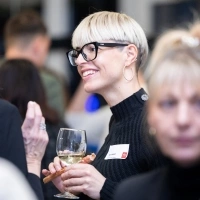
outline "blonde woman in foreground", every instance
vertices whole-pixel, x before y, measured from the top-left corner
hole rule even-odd
[[[114,200],[119,200],[123,199],[130,200],[134,198],[134,200],[179,200],[196,200],[200,199],[200,117],[200,60],[199,56],[200,50],[200,42],[198,38],[181,35],[172,42],[169,37],[167,41],[171,44],[169,47],[155,63],[148,77],[147,84],[150,97],[148,103],[148,120],[150,127],[150,131],[164,155],[168,158],[170,162],[169,166],[135,177],[130,178],[120,184],[116,191]]]

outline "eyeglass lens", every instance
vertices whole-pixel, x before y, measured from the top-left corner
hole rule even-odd
[[[71,65],[76,66],[77,64],[76,65],[76,60],[78,56],[79,52],[78,54],[78,51],[74,50],[72,50],[68,52],[68,58],[70,62]]]
[[[84,45],[80,51],[75,50],[71,50],[68,54],[68,56],[70,63],[74,66],[78,65],[76,63],[76,61],[77,59],[80,53],[81,53],[83,57],[86,61],[90,61],[94,59],[95,59],[96,55],[96,49],[95,44],[89,43],[91,44],[88,44]]]

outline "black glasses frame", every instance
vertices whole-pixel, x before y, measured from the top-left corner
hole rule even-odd
[[[74,51],[77,52],[76,57],[77,59],[80,54],[81,54],[86,61],[91,61],[95,59],[96,59],[98,51],[98,47],[100,46],[105,47],[112,47],[123,46],[127,46],[130,44],[116,43],[102,43],[96,42],[93,42],[85,44],[80,50],[72,49],[70,49],[70,50],[66,52],[67,57],[71,65],[76,66],[78,65],[76,65],[71,63],[70,54],[70,52]],[[95,57],[92,59],[87,59],[87,55],[83,52],[84,47],[88,45],[91,45],[89,44],[93,44],[95,48]]]

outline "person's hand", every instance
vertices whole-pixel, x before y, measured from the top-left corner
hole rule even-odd
[[[44,169],[42,171],[43,175],[45,175],[45,178],[43,178],[43,181],[45,184],[51,181],[53,181],[54,185],[55,185],[62,191],[63,189],[64,191],[63,186],[60,182],[61,182],[61,178],[56,179],[58,180],[53,180],[55,179],[59,176],[66,171],[66,167],[64,163],[61,161],[60,161],[58,157],[55,157],[54,160],[54,162],[49,165],[50,170]],[[95,160],[96,155],[93,153],[91,154],[86,156],[82,158],[82,160],[78,162],[80,163],[90,163]]]
[[[23,135],[26,154],[26,156],[28,171],[37,175],[40,177],[41,163],[41,161],[44,155],[48,141],[48,135],[46,131],[45,119],[44,118],[41,111],[40,107],[37,103],[33,102],[30,101],[28,104],[26,116],[22,126],[22,133]]]
[[[44,176],[48,176],[48,175],[56,173],[56,172],[61,170],[62,168],[66,166],[66,165],[62,163],[62,161],[58,158],[60,157],[55,157],[53,163],[52,161],[49,165],[49,170],[45,169],[42,170],[42,172]],[[65,192],[64,185],[63,187],[63,182],[61,178],[61,176],[59,176],[55,178],[52,181],[53,183],[58,189],[59,190],[62,192]]]
[[[90,197],[93,199],[100,199],[100,190],[101,190],[106,179],[103,175],[96,170],[92,165],[88,164],[84,164],[78,163],[80,164],[74,164],[67,166],[66,171],[60,176],[63,181],[64,190],[70,192],[74,194],[81,192]]]

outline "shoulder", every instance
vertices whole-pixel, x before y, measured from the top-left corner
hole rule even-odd
[[[43,68],[40,72],[40,76],[46,90],[63,90],[64,86],[63,81],[57,76],[58,75],[54,73],[45,69],[44,71]]]
[[[16,127],[21,127],[22,121],[21,115],[20,114],[17,108],[12,104],[4,100],[0,99],[0,122],[1,126],[0,127],[0,131],[2,136],[5,135],[2,133],[7,132],[4,134],[9,135],[8,134],[8,130],[11,130],[16,132],[18,131]]]
[[[163,174],[165,170],[163,167],[162,169],[154,170],[150,172],[139,175],[134,176],[127,179],[122,182],[117,187],[117,188],[114,200],[120,200],[122,197],[127,200],[132,199],[133,195],[136,199],[141,200],[148,199],[147,196],[151,194],[158,185],[160,186],[162,184],[160,184],[162,180],[162,174]]]
[[[154,180],[156,180],[159,174],[162,174],[164,169],[162,168],[163,169],[159,169],[148,172],[138,175],[132,177],[127,179],[127,180],[124,181],[125,186],[126,185],[130,183],[134,185],[138,185],[136,186],[140,187],[144,184],[153,183],[151,182],[152,178]]]
[[[47,68],[42,68],[40,71],[41,78],[46,80],[58,82],[61,82],[61,79],[58,75],[58,74],[51,70]]]
[[[15,132],[18,132],[18,127],[20,128],[22,123],[22,119],[20,114],[16,106],[15,106],[7,101],[0,99],[0,125],[1,123],[0,130],[2,136],[4,131],[6,131],[7,136],[8,134],[8,130],[11,130]]]
[[[18,113],[18,110],[14,105],[7,101],[2,99],[0,99],[0,114],[4,114],[4,115],[8,113],[11,114],[9,113],[14,112]]]

